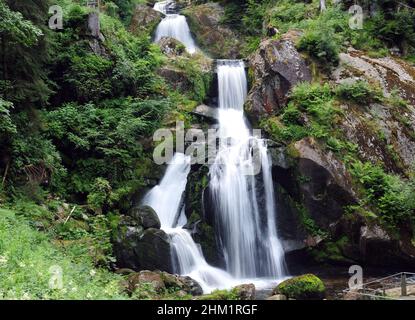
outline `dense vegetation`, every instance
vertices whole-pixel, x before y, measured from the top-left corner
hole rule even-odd
[[[164,125],[172,125],[177,118],[190,124],[192,119],[191,110],[206,99],[212,77],[202,73],[199,64],[203,57],[183,57],[168,60],[151,40],[151,31],[134,34],[128,30],[136,4],[146,2],[139,0],[120,0],[104,1],[100,21],[103,38],[99,40],[90,33],[87,23],[91,10],[84,5],[84,1],[68,0],[51,1],[47,0],[0,0],[0,222],[0,298],[129,298],[118,289],[121,276],[109,271],[115,266],[111,239],[121,214],[126,212],[146,186],[146,180],[159,177],[152,159],[153,144],[150,139],[154,131]],[[321,13],[318,1],[264,0],[220,0],[226,11],[221,22],[236,31],[243,40],[243,55],[254,53],[263,37],[278,38],[287,31],[294,29],[303,30],[296,48],[312,59],[322,74],[339,63],[339,53],[351,46],[364,51],[373,57],[387,56],[390,48],[397,47],[405,60],[415,61],[415,2],[411,0],[394,1],[390,0],[360,1],[367,11],[371,2],[377,9],[370,18],[364,19],[364,30],[352,30],[348,25],[350,17],[346,9],[354,1],[343,1],[343,5],[331,6]],[[396,96],[384,97],[378,88],[363,81],[334,87],[322,83],[300,84],[292,90],[289,101],[279,114],[264,120],[260,124],[275,141],[289,145],[305,137],[313,137],[345,162],[359,189],[362,201],[346,211],[359,211],[368,219],[375,219],[394,232],[408,222],[413,223],[415,206],[415,176],[412,169],[399,175],[390,171],[381,163],[361,161],[354,145],[346,140],[336,125],[341,118],[340,103],[361,104],[380,102],[388,104],[398,112],[408,103]],[[176,90],[159,75],[159,69],[165,65],[183,72],[191,80],[188,90]],[[58,264],[73,286],[68,292],[50,290],[48,282],[50,265]],[[64,9],[64,29],[52,30],[47,27],[49,7],[56,2]],[[235,299],[233,292],[217,291],[210,298]],[[142,287],[134,298],[151,298]],[[309,231],[318,232],[313,223],[309,221]],[[197,5],[207,1],[191,1]]]

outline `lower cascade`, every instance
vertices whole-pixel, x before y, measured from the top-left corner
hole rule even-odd
[[[157,28],[155,33],[155,37],[154,41],[157,42],[164,37],[170,37],[175,39],[181,42],[185,45],[187,51],[192,54],[196,52],[196,45],[193,39],[188,25],[185,16],[178,14],[174,13],[170,13],[170,7],[174,4],[170,1],[165,1],[161,2],[157,2],[154,6],[154,9],[165,14],[165,18],[161,21]]]
[[[175,270],[178,274],[190,276],[200,284],[204,292],[209,292],[217,288],[228,288],[238,283],[228,274],[222,270],[211,266],[207,263],[200,248],[193,240],[188,230],[182,227],[187,223],[187,219],[184,213],[184,209],[181,205],[182,195],[185,189],[188,175],[190,171],[190,164],[191,158],[180,153],[176,153],[167,169],[166,173],[159,185],[153,188],[143,199],[143,204],[150,206],[157,212],[161,223],[161,228],[171,237],[172,257],[174,264]]]

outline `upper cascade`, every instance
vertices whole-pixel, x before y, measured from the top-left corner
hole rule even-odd
[[[192,54],[196,52],[197,48],[194,40],[192,36],[185,16],[175,13],[175,3],[171,1],[165,1],[161,2],[157,2],[154,6],[154,9],[165,14],[165,18],[161,21],[157,28],[155,33],[155,37],[154,41],[157,42],[164,37],[171,37],[181,42],[185,45],[187,52]]]

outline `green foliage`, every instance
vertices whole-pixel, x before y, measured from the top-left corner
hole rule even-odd
[[[23,15],[19,12],[13,11],[7,6],[7,4],[2,1],[0,3],[0,34],[3,40],[7,37],[9,41],[18,43],[23,45],[27,47],[32,45],[36,43],[39,37],[43,34],[41,30],[32,23],[31,21],[24,19]]]
[[[165,113],[171,104],[166,100],[147,100],[126,99],[102,102],[99,107],[93,104],[79,105],[71,103],[51,112],[44,112],[46,127],[45,134],[57,143],[60,152],[64,155],[64,165],[72,170],[66,187],[69,192],[83,193],[93,191],[93,186],[96,178],[100,177],[110,181],[113,186],[118,187],[120,182],[127,181],[141,183],[141,177],[136,175],[135,169],[144,158],[143,150],[139,140],[152,134],[155,129],[159,127]]]
[[[317,61],[325,68],[330,67],[337,66],[339,62],[339,56],[340,48],[338,44],[335,40],[336,36],[335,35],[334,29],[330,29],[330,28],[323,24],[319,24],[309,30],[307,30],[301,38],[298,44],[298,49],[306,52],[313,58]]]
[[[383,100],[383,94],[380,89],[371,87],[366,81],[356,81],[349,83],[350,82],[343,83],[337,86],[335,92],[338,97],[342,99],[351,101],[357,104],[368,104],[374,102],[379,102]]]
[[[96,101],[109,96],[112,92],[112,84],[110,80],[111,71],[113,67],[111,61],[94,54],[84,54],[86,55],[79,56],[75,55],[70,58],[70,66],[64,75],[63,80],[66,85],[65,88],[68,89],[73,88],[77,100],[84,101]]]
[[[119,284],[121,277],[102,269],[95,269],[91,261],[86,258],[81,262],[73,262],[78,258],[74,253],[63,251],[51,243],[49,238],[43,233],[36,231],[28,225],[26,219],[17,216],[11,211],[0,209],[0,298],[5,299],[124,299],[129,298],[120,293]],[[62,287],[59,289],[59,281],[53,281],[61,271],[62,277]]]
[[[413,195],[415,191],[415,183],[414,179],[406,181],[399,177],[385,173],[381,167],[374,165],[369,162],[365,163],[355,160],[350,165],[349,171],[362,187],[362,192],[364,196],[361,205],[371,207],[385,225],[389,228],[393,229],[408,223],[413,222],[415,206],[415,201]]]
[[[13,104],[10,102],[3,100],[0,96],[0,141],[3,141],[7,136],[8,135],[16,133],[16,127],[14,123],[12,121],[10,114],[10,109],[13,108]]]
[[[280,293],[290,298],[300,300],[306,300],[323,299],[325,294],[325,287],[323,282],[316,276],[312,274],[306,274],[304,275],[298,276],[284,281],[277,286],[274,293]]]
[[[233,288],[235,289],[227,290],[215,290],[213,291],[209,294],[198,297],[198,300],[240,300],[240,297],[237,289]]]

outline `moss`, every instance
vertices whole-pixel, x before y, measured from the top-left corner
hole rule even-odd
[[[323,237],[323,238],[327,236],[327,232],[321,229],[316,223],[307,210],[304,205],[297,202],[294,202],[294,206],[296,207],[299,217],[301,224],[303,225],[307,232],[313,236],[318,236]]]
[[[343,255],[344,248],[351,242],[346,235],[335,241],[330,241],[326,242],[317,248],[313,248],[310,253],[317,262],[352,262]]]
[[[227,290],[214,290],[212,293],[198,297],[197,300],[240,300],[240,297],[237,289],[233,288],[235,289]]]
[[[325,295],[325,287],[323,282],[316,276],[312,274],[306,274],[304,275],[298,276],[284,281],[278,285],[276,289],[274,289],[273,294],[282,294],[292,299],[305,300],[312,300],[323,299]]]

